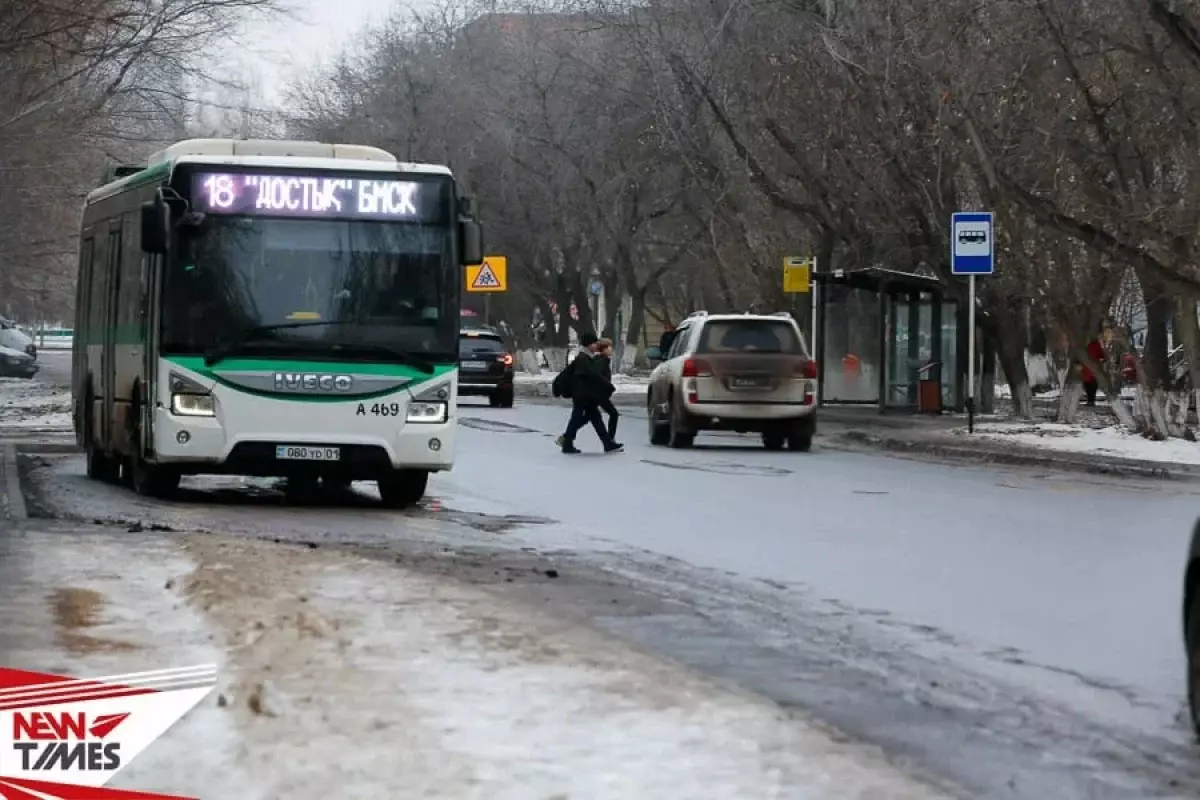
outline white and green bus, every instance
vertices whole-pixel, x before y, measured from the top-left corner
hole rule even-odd
[[[101,480],[123,480],[143,495],[164,496],[176,489],[183,475],[218,474],[285,477],[289,488],[302,491],[359,480],[376,480],[385,505],[404,508],[423,497],[430,473],[452,468],[455,448],[458,347],[463,267],[482,263],[482,233],[449,168],[401,162],[379,148],[310,142],[205,139],[180,142],[152,156],[146,166],[123,168],[86,199],[82,222],[73,355],[74,424],[79,445],[86,451],[88,476]]]

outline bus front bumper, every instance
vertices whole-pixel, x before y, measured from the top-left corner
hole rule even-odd
[[[453,465],[457,421],[453,416],[440,423],[395,423],[387,433],[319,433],[316,424],[303,433],[266,429],[229,431],[217,417],[178,416],[163,408],[156,411],[154,430],[156,463],[172,465],[186,474],[227,474],[270,477],[303,474],[335,475],[354,480],[374,480],[396,469],[449,470]],[[278,449],[282,446],[298,447],[317,452],[322,458],[281,458]]]

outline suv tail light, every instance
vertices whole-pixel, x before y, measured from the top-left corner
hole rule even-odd
[[[513,354],[505,353],[499,358],[505,366],[512,366],[514,362]]]
[[[818,379],[817,363],[813,360],[807,360],[802,362],[798,362],[794,369],[794,375],[798,378],[810,380],[814,380]]]
[[[684,361],[682,369],[682,377],[688,378],[707,377],[712,377],[711,365],[705,359],[694,359],[690,358]]]

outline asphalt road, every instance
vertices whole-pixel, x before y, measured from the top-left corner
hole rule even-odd
[[[27,465],[33,513],[117,525],[135,521],[184,530],[212,530],[341,547],[482,583],[540,602],[704,672],[834,723],[850,733],[881,744],[917,771],[966,786],[968,796],[1048,798],[1200,797],[1200,748],[1190,742],[1183,720],[1184,667],[1179,616],[1182,563],[1200,484],[1120,481],[1024,471],[955,466],[817,448],[811,454],[767,453],[751,438],[702,436],[695,451],[675,451],[646,445],[645,421],[634,410],[622,422],[623,454],[600,455],[598,443],[581,436],[582,456],[563,456],[552,444],[567,414],[560,406],[524,404],[500,411],[463,402],[458,462],[451,473],[434,478],[426,507],[403,514],[374,508],[368,483],[351,494],[292,507],[270,482],[207,479],[191,482],[175,503],[148,503],[114,487],[88,483],[78,457],[47,458]]]

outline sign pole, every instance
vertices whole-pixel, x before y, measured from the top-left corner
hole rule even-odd
[[[969,288],[968,337],[968,376],[969,390],[967,402],[968,420],[968,432],[973,434],[974,426],[974,414],[976,393],[975,382],[976,325],[976,276],[973,274],[968,277]]]
[[[968,279],[968,389],[966,403],[968,418],[968,433],[974,433],[975,406],[977,394],[975,377],[976,363],[976,276],[981,275],[993,275],[995,268],[994,229],[992,212],[955,212],[951,218],[951,272],[955,275],[965,275]]]

